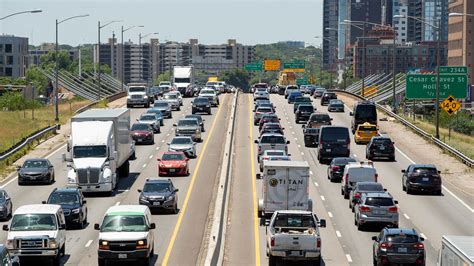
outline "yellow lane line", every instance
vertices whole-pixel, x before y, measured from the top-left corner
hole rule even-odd
[[[203,148],[197,162],[196,167],[192,176],[188,190],[182,207],[180,210],[177,221],[172,234],[170,242],[165,253],[162,265],[165,266],[167,265],[178,233],[179,232],[183,217],[185,214],[190,196],[192,192],[196,177],[198,173],[200,168],[201,162],[204,157],[206,150],[209,141],[212,137],[215,126],[216,125],[223,105],[224,105],[224,101],[219,105],[218,110],[208,135],[204,143]],[[224,99],[227,100],[227,94]]]
[[[260,259],[260,245],[259,238],[258,205],[258,201],[256,189],[255,165],[255,158],[253,136],[253,120],[252,113],[253,115],[252,106],[252,98],[250,93],[248,97],[249,101],[249,123],[250,145],[250,150],[251,172],[251,178],[253,194],[253,215],[254,224],[255,258],[255,266],[259,266],[261,262]]]

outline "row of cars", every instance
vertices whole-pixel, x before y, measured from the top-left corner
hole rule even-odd
[[[108,181],[112,192],[118,181],[114,178],[129,176],[128,161],[135,157],[136,144],[154,144],[154,135],[160,133],[166,118],[173,118],[173,112],[179,110],[182,105],[182,98],[179,92],[171,90],[154,100],[153,105],[132,124],[130,120],[130,112],[126,109],[92,109],[72,118],[72,128],[67,147],[72,159],[62,156],[71,168],[68,172],[68,183],[66,187],[53,189],[48,199],[39,204],[22,205],[13,211],[13,200],[5,190],[0,190],[0,210],[5,220],[11,219],[10,223],[3,226],[3,230],[8,231],[6,246],[10,255],[14,257],[34,257],[51,258],[52,265],[59,265],[61,257],[65,255],[66,245],[66,229],[75,228],[84,229],[88,224],[88,210],[87,201],[83,193],[105,191],[100,188],[106,186]],[[178,214],[178,189],[169,178],[147,178],[142,189],[139,188],[138,205],[127,205],[110,207],[105,214],[101,224],[95,224],[94,228],[99,231],[98,264],[102,265],[111,260],[137,260],[148,266],[154,253],[154,233],[155,226],[151,221],[151,210],[158,209]],[[215,90],[207,92],[203,89],[193,101],[192,113],[177,121],[175,125],[175,136],[168,144],[168,150],[158,160],[158,176],[186,176],[190,174],[189,159],[198,157],[196,146],[202,139],[201,133],[205,131],[204,120],[200,114],[211,114],[211,107],[220,104]],[[47,159],[38,158],[26,160],[18,169],[18,185],[48,183],[54,183],[55,179],[54,165]],[[83,165],[83,161],[91,163],[95,160],[101,160],[101,167]],[[113,168],[117,171],[115,175],[109,175]],[[102,152],[110,149],[110,154]],[[70,177],[73,172],[76,178]]]

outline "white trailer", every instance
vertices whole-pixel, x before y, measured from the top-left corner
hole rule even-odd
[[[441,249],[439,253],[437,265],[440,266],[474,266],[474,236],[448,236],[444,235],[446,236],[442,236],[442,244]]]
[[[184,97],[192,97],[194,94],[194,70],[193,66],[174,66],[173,71],[173,83],[174,85],[177,89],[183,96]]]
[[[310,169],[309,164],[305,161],[265,161],[263,164],[263,176],[257,173],[257,179],[262,178],[262,194],[258,202],[259,217],[270,217],[275,211],[282,210],[297,210],[312,211],[312,201],[309,197],[309,173]]]
[[[129,175],[129,160],[135,156],[135,145],[129,134],[130,128],[130,110],[123,108],[115,109],[90,109],[71,118],[71,134],[69,138],[67,148],[68,154],[63,154],[64,161],[67,161],[70,168],[68,172],[68,186],[72,186],[80,188],[85,192],[104,192],[112,194],[118,182],[118,176],[125,177]]]

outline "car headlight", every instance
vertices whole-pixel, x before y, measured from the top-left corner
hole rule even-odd
[[[15,240],[8,240],[7,239],[6,244],[7,249],[12,249],[16,248],[14,246]]]
[[[185,163],[184,161],[182,164],[181,162],[181,167],[186,167],[187,165],[186,161]]]
[[[174,196],[170,195],[169,197],[168,195],[167,201],[170,201],[174,199]]]
[[[195,131],[196,133],[200,133],[200,129],[198,127]]]
[[[146,95],[144,95],[143,98],[145,98],[145,99],[149,97]]]
[[[129,94],[127,97],[127,99],[130,99],[131,98]]]
[[[210,105],[206,105],[206,107],[210,107]]]
[[[49,248],[55,249],[58,248],[58,244],[55,239],[49,239]]]
[[[141,194],[140,193],[139,199],[142,200],[147,200],[147,197],[145,195]]]
[[[72,213],[77,214],[81,211],[81,208],[76,208],[78,209],[74,209],[73,208]]]
[[[68,183],[76,183],[76,179],[73,177],[68,177]]]

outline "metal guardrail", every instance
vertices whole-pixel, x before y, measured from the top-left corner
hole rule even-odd
[[[431,141],[444,150],[447,151],[453,155],[458,159],[471,168],[474,168],[474,160],[469,157],[461,152],[436,138],[432,135],[425,131],[419,128],[407,120],[396,114],[387,108],[377,103],[376,104],[377,108],[381,110],[390,116],[396,119],[400,122],[414,131],[423,137]],[[335,92],[344,93],[356,98],[363,100],[368,100],[359,95],[349,92],[341,90],[331,90]]]
[[[0,162],[4,161],[5,160],[26,146],[33,142],[33,141],[38,139],[51,132],[55,132],[58,126],[57,123],[56,125],[50,126],[42,129],[34,133],[22,140],[16,144],[11,148],[2,154],[0,156]]]
[[[55,125],[43,128],[27,137],[14,145],[8,150],[0,154],[0,162],[5,160],[23,148],[31,143],[35,140],[39,139],[45,135],[51,132],[55,131],[60,128],[60,124],[55,124]],[[106,97],[107,100],[112,101],[125,96],[127,92],[120,92],[113,95]],[[75,114],[80,113],[90,108],[94,105],[98,103],[98,100],[84,106],[77,110],[76,110]]]

